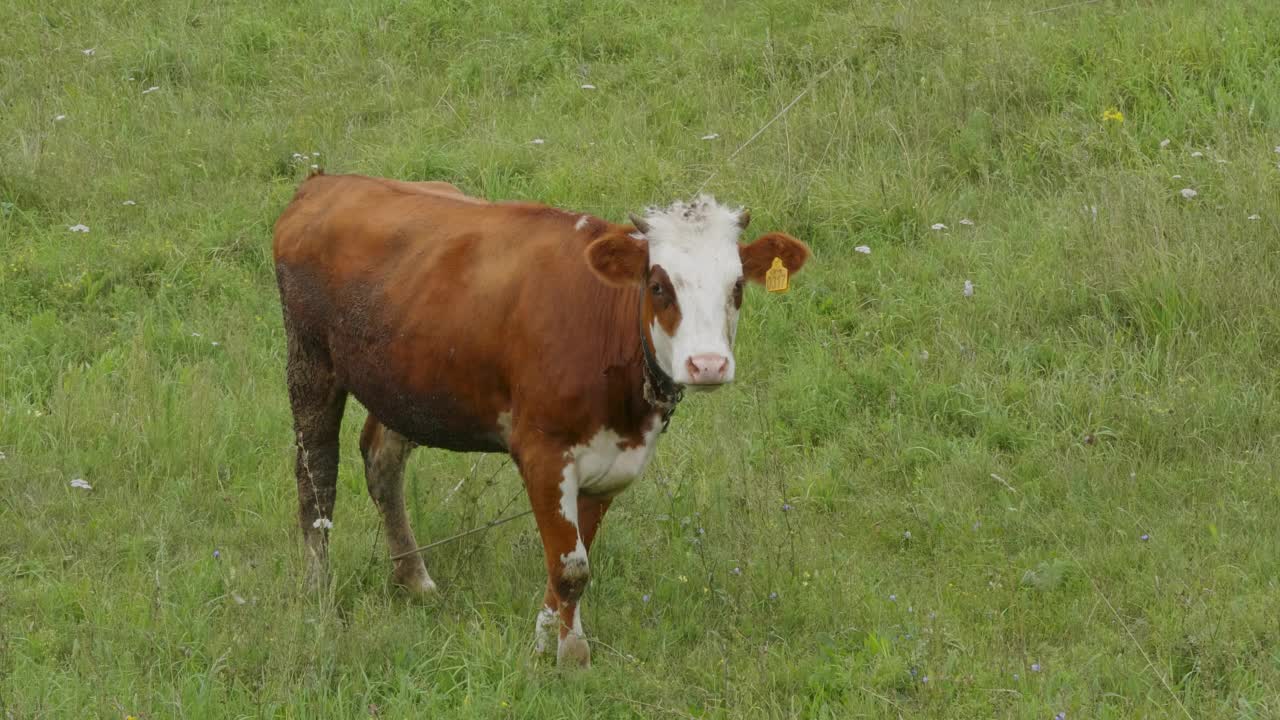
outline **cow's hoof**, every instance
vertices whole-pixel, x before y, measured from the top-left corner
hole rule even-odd
[[[570,633],[559,640],[557,656],[557,666],[564,668],[580,668],[585,669],[591,666],[590,648],[584,637],[574,633]]]
[[[425,568],[415,568],[410,571],[402,572],[397,568],[392,577],[393,584],[400,588],[410,596],[417,599],[423,599],[431,597],[437,594],[438,590],[437,586],[427,573]]]

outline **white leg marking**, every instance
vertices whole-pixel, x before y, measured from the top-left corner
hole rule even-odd
[[[580,618],[580,605],[575,605],[573,623],[569,632],[559,640],[557,651],[557,661],[560,666],[574,665],[581,667],[590,667],[590,649],[585,637]]]
[[[558,628],[559,619],[558,615],[552,608],[544,606],[539,612],[536,619],[535,632],[535,642],[534,651],[540,654],[545,652],[548,640],[552,631]],[[558,632],[555,633],[558,641]]]
[[[580,615],[580,609],[581,603],[579,603],[575,606],[574,610],[573,625],[572,623],[571,633],[581,637],[585,636],[582,626]]]
[[[563,469],[564,480],[560,483],[561,499],[561,513],[573,526],[577,535],[576,544],[573,551],[561,555],[560,559],[563,567],[567,569],[567,574],[575,576],[584,575],[588,572],[588,561],[586,549],[581,538],[577,505],[578,491],[578,479],[575,464],[571,463]]]
[[[504,444],[509,445],[512,428],[512,415],[510,411],[499,412],[497,419],[497,423],[499,430],[499,434]]]
[[[576,531],[579,527],[577,506],[578,486],[578,478],[575,464],[571,461],[562,471],[563,480],[559,485],[561,496],[561,513],[573,526]]]
[[[575,224],[574,229],[577,230],[582,230],[586,226],[589,221],[589,217],[584,214],[579,218]]]

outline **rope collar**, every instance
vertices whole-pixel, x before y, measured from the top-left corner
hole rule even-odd
[[[643,303],[640,327],[640,342],[644,363],[643,369],[644,383],[643,391],[645,400],[659,412],[662,422],[662,432],[666,431],[672,415],[683,396],[683,387],[660,367],[650,343],[643,320]]]

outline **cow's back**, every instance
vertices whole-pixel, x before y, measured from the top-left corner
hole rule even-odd
[[[605,288],[589,271],[581,255],[593,232],[575,227],[575,216],[545,206],[488,202],[470,198],[444,184],[408,183],[355,176],[319,176],[307,180],[277,223],[275,235],[276,268],[290,332],[328,352],[339,382],[386,424],[419,443],[450,449],[496,451],[505,448],[503,417],[510,418],[523,388],[539,387],[539,401],[560,395],[578,402],[604,395],[594,383],[610,357],[635,351],[634,343],[613,347],[617,288]]]

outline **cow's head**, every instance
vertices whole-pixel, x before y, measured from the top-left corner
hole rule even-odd
[[[598,239],[586,249],[588,263],[595,273],[611,285],[643,287],[643,324],[650,334],[657,362],[677,383],[688,386],[710,388],[732,381],[735,373],[733,347],[745,280],[764,284],[766,275],[776,258],[791,274],[800,270],[810,254],[806,244],[782,232],[768,233],[745,245],[737,241],[750,220],[748,211],[724,207],[705,194],[690,203],[677,202],[665,209],[649,208],[642,217],[632,216],[636,231],[613,232]]]

